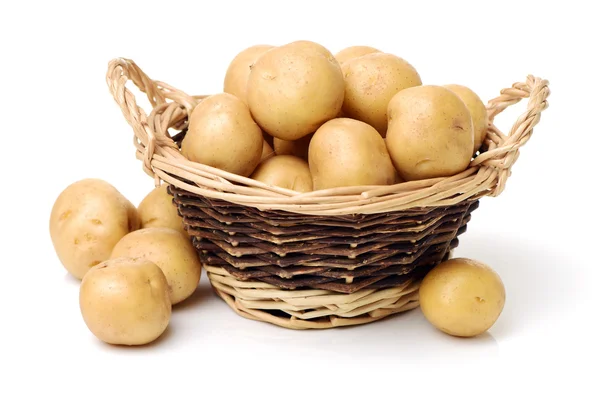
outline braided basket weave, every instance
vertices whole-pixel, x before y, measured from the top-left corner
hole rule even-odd
[[[483,196],[498,196],[503,190],[521,146],[527,142],[547,105],[548,81],[532,76],[501,91],[501,95],[488,103],[489,127],[483,146],[465,171],[454,176],[382,186],[348,187],[301,193],[264,184],[260,182],[187,160],[178,149],[187,130],[187,121],[194,108],[205,96],[192,96],[162,82],[152,80],[131,60],[118,58],[108,64],[107,82],[113,96],[133,130],[137,158],[143,162],[143,170],[158,183],[166,182],[215,291],[239,315],[293,329],[327,328],[368,323],[390,315],[418,307],[418,289],[420,280],[435,265],[448,258]],[[493,124],[494,116],[524,98],[529,98],[526,112],[517,119],[509,133],[505,135]],[[147,96],[153,108],[148,115],[137,105],[134,95],[126,86],[130,79]]]

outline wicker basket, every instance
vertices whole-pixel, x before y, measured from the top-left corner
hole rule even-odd
[[[272,186],[187,160],[178,149],[187,129],[187,118],[204,96],[191,96],[162,82],[150,80],[131,59],[115,59],[109,63],[107,82],[111,92],[133,130],[137,158],[143,162],[143,170],[158,183],[166,182],[215,291],[238,315],[294,329],[327,328],[368,323],[390,315],[418,307],[418,288],[420,280],[430,269],[449,256],[483,196],[496,196],[501,193],[522,145],[527,142],[547,103],[548,81],[531,76],[523,83],[517,83],[487,104],[490,123],[484,144],[466,171],[451,177],[408,182],[390,186],[350,187],[300,193]],[[526,112],[519,117],[508,134],[504,134],[493,125],[494,116],[524,98],[529,98]],[[146,94],[153,108],[149,115],[139,108],[133,94],[125,87],[129,79]]]

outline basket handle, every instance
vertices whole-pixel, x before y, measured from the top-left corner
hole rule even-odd
[[[471,163],[471,167],[480,165],[495,169],[498,173],[498,182],[489,195],[494,197],[499,195],[504,189],[507,180],[511,173],[511,169],[519,155],[519,148],[525,144],[530,138],[534,128],[540,120],[542,111],[548,107],[547,97],[551,94],[546,80],[529,75],[524,83],[515,83],[511,88],[503,89],[499,96],[489,101],[487,106],[489,121],[488,132],[484,143],[487,145],[487,150],[479,154]],[[506,136],[493,124],[494,118],[508,107],[517,103],[524,98],[529,98],[527,109],[516,121]]]
[[[158,185],[158,176],[152,171],[151,160],[158,147],[167,147],[178,151],[178,147],[170,136],[158,129],[151,129],[146,112],[137,104],[135,95],[125,86],[130,79],[140,91],[146,94],[152,108],[165,104],[167,99],[175,97],[180,98],[185,97],[191,99],[185,103],[196,101],[194,99],[177,90],[166,85],[152,80],[139,68],[133,60],[122,58],[116,58],[109,62],[106,80],[112,96],[120,107],[125,118],[134,131],[134,144],[139,152],[143,155],[143,168],[146,173],[154,177]],[[191,104],[189,108],[194,108]]]

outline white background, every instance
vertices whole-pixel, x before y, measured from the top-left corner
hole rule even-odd
[[[328,395],[344,398],[541,398],[549,394],[588,399],[597,393],[598,331],[598,179],[598,75],[598,16],[586,2],[481,2],[309,1],[194,1],[186,4],[173,1],[149,2],[3,2],[0,6],[0,165],[2,173],[0,295],[0,399],[45,398],[172,398],[323,398]],[[426,322],[418,310],[367,326],[327,331],[290,331],[238,317],[210,291],[205,275],[196,296],[175,310],[168,334],[152,346],[131,349],[111,347],[96,340],[83,324],[78,307],[78,282],[68,277],[53,252],[48,231],[49,210],[60,191],[75,180],[94,176],[111,182],[136,205],[154,185],[134,156],[132,132],[109,93],[104,79],[108,61],[115,57],[133,58],[150,76],[196,95],[221,91],[225,68],[238,51],[257,43],[283,44],[298,39],[316,40],[335,52],[348,45],[367,44],[404,57],[417,68],[426,84],[460,83],[472,87],[487,101],[530,73],[550,80],[550,106],[522,152],[502,196],[483,199],[455,255],[480,259],[498,270],[507,288],[506,310],[487,335],[464,341],[439,333]],[[526,104],[520,104],[496,122],[505,131]]]

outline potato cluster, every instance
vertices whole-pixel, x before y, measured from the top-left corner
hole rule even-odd
[[[416,68],[403,58],[370,46],[352,46],[333,54],[319,43],[303,40],[278,46],[262,44],[246,48],[233,58],[225,74],[223,92],[209,97],[199,103],[190,116],[188,131],[182,143],[182,153],[190,160],[286,189],[303,192],[349,186],[390,185],[406,181],[450,176],[464,171],[483,143],[488,127],[487,111],[481,99],[469,88],[459,85],[424,85]]]
[[[137,208],[113,186],[101,179],[84,179],[70,185],[60,193],[53,206],[50,219],[50,236],[59,260],[70,274],[81,281],[80,292],[80,310],[85,323],[94,335],[106,343],[125,345],[140,345],[150,343],[162,335],[169,323],[173,306],[190,297],[197,288],[201,274],[201,264],[185,230],[180,216],[165,185],[155,188],[143,199]]]

